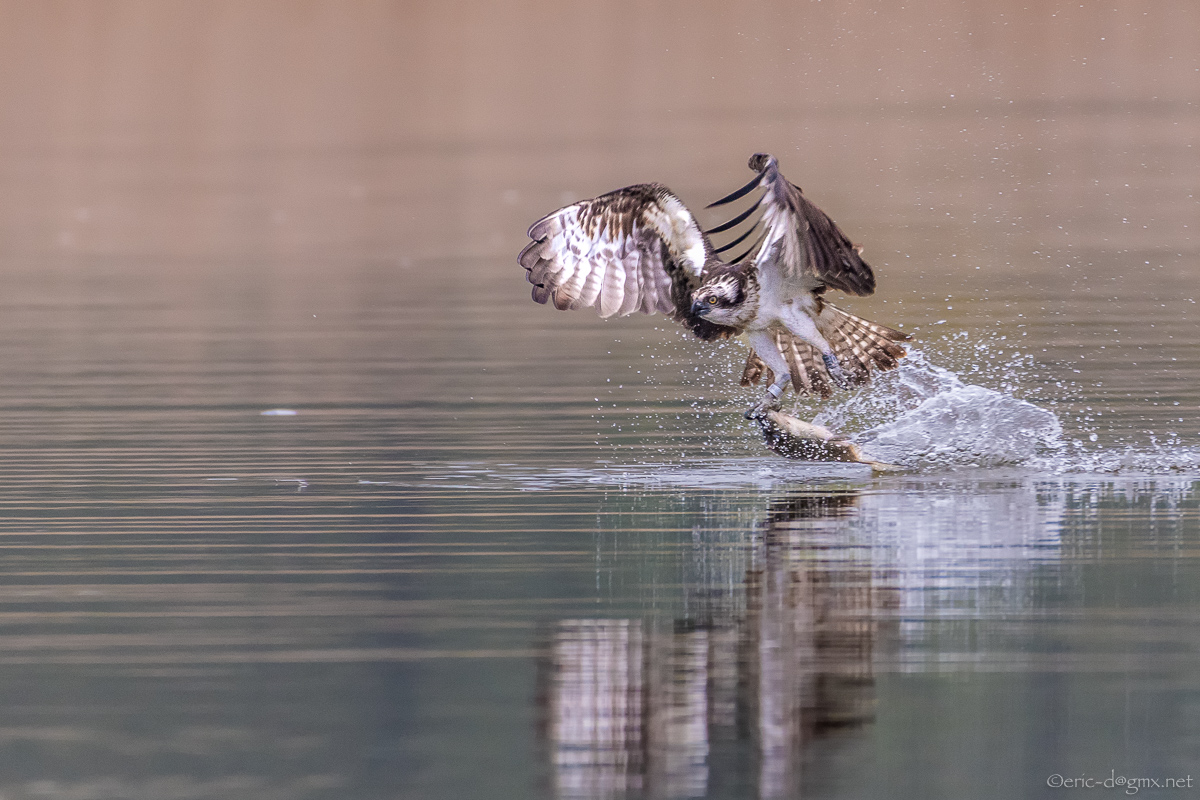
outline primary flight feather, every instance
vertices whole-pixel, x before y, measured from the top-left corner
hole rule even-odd
[[[595,307],[601,315],[665,312],[679,320],[704,340],[744,335],[752,349],[742,375],[743,386],[766,380],[767,392],[747,416],[758,416],[775,407],[789,381],[798,393],[830,397],[833,384],[844,389],[867,381],[873,371],[893,369],[906,352],[896,343],[910,338],[906,334],[849,314],[822,299],[827,288],[861,296],[874,293],[875,276],[857,249],[831,219],[780,174],[775,157],[756,153],[748,163],[756,178],[711,206],[733,202],[760,188],[763,193],[747,211],[708,231],[702,230],[690,210],[666,187],[656,184],[634,185],[562,208],[534,223],[529,230],[530,242],[517,257],[533,286],[533,300],[562,310]],[[757,210],[762,213],[740,237],[715,249],[708,235],[725,232],[748,220]],[[758,231],[758,237],[743,254],[727,261],[720,256]]]

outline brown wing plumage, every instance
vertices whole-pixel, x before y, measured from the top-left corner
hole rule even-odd
[[[711,245],[682,201],[660,184],[642,184],[625,188],[562,208],[531,225],[528,234],[532,240],[517,257],[533,286],[532,297],[538,303],[552,302],[560,310],[596,307],[602,316],[665,312],[684,322],[701,338],[709,339],[732,335],[734,330],[691,316],[690,295],[700,284],[706,267],[713,256]]]
[[[601,317],[616,314],[670,312],[674,310],[671,294],[671,279],[663,264],[661,238],[653,228],[638,224],[647,208],[657,204],[656,187],[646,185],[630,187],[565,207],[535,222],[528,231],[531,241],[517,257],[527,272],[527,279],[533,285],[532,298],[539,303],[551,302],[560,310],[598,306]]]
[[[752,210],[761,209],[762,237],[749,253],[760,270],[777,269],[786,282],[800,282],[809,290],[822,286],[861,296],[873,294],[875,287],[875,279],[871,268],[861,257],[860,251],[827,215],[804,195],[799,187],[789,182],[779,171],[777,160],[771,155],[759,153],[750,158],[749,167],[760,175],[736,192],[712,204],[716,206],[735,200],[760,187],[765,191]],[[713,229],[709,233],[721,232],[746,218],[749,211],[724,225]]]
[[[796,230],[803,224],[807,226],[807,235],[803,236],[806,257],[804,267],[826,286],[851,294],[865,296],[873,294],[876,284],[872,268],[862,259],[860,251],[825,213],[805,197],[798,187],[780,179],[786,185],[792,207],[797,210],[792,213],[793,225]],[[790,264],[789,269],[795,269],[795,264]]]
[[[911,339],[907,334],[861,318],[826,303],[817,318],[818,328],[829,343],[848,378],[856,385],[867,383],[874,372],[894,369],[906,351],[897,343]],[[817,349],[780,327],[773,331],[777,347],[788,363],[794,390],[800,395],[814,394],[822,398],[831,397],[834,385]],[[768,384],[775,379],[769,370],[752,351],[742,374],[741,385],[746,386],[757,384],[765,374]]]

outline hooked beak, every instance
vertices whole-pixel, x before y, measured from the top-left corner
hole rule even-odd
[[[691,313],[695,316],[704,316],[708,310],[708,305],[702,301],[697,300],[692,302],[691,309]]]

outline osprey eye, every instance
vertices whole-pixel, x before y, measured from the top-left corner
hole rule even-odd
[[[716,304],[717,302],[717,297],[715,296],[710,296],[707,302],[710,304]]]

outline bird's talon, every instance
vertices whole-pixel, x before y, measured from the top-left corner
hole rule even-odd
[[[848,389],[852,388],[852,384],[836,357],[831,354],[823,354],[822,357],[828,373],[834,384],[839,388],[844,389]]]
[[[759,420],[765,418],[770,411],[777,411],[781,409],[782,405],[778,397],[773,394],[768,394],[759,403],[747,410],[744,415],[747,420]]]

